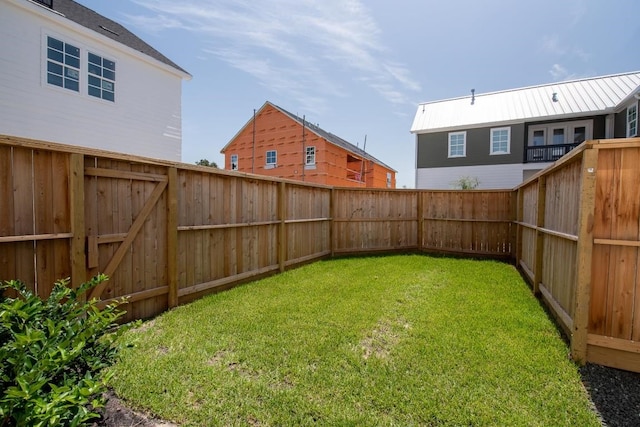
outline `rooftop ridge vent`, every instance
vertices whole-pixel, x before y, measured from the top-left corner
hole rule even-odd
[[[119,33],[106,27],[102,25],[99,25],[99,28],[110,33],[114,35],[119,36]]]

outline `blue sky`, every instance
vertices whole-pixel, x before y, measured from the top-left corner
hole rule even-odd
[[[194,79],[183,83],[183,162],[192,163],[204,157],[223,166],[221,149],[267,100],[310,121],[362,148],[366,136],[366,151],[397,170],[398,187],[415,187],[415,137],[409,132],[418,103],[468,95],[472,88],[481,93],[592,76],[640,70],[640,2],[636,0],[539,0],[535,1],[483,0],[399,0],[252,0],[77,0],[84,5],[124,25],[190,73]]]

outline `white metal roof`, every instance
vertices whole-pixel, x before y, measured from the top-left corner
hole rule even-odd
[[[530,119],[550,119],[574,117],[595,114],[610,113],[633,96],[640,88],[640,71],[634,72],[555,83],[476,95],[472,106],[471,95],[459,98],[430,102],[419,104],[411,129],[411,133],[426,133],[467,128],[473,126],[524,122]],[[552,101],[555,92],[557,101]]]

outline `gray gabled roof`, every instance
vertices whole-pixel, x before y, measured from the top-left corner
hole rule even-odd
[[[320,137],[335,145],[344,149],[349,152],[358,156],[374,162],[382,166],[395,172],[397,171],[369,154],[365,151],[343,139],[313,124],[282,108],[267,101],[265,105],[269,104],[294,120],[316,134]]]
[[[121,25],[72,0],[53,0],[52,5],[52,9],[68,19],[80,25],[98,33],[157,60],[167,65],[188,75],[189,73]],[[37,4],[42,2],[35,1]]]
[[[476,95],[473,104],[469,96],[419,104],[411,129],[411,133],[425,133],[456,130],[473,127],[521,122],[540,119],[549,120],[610,113],[614,112],[640,90],[640,71],[620,74],[588,78]]]

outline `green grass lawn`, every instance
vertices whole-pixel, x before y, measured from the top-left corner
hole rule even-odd
[[[167,420],[190,426],[227,425],[327,425],[344,426],[403,425],[594,426],[601,425],[591,407],[576,367],[569,359],[567,346],[514,267],[503,263],[409,255],[323,261],[217,294],[166,313],[124,337],[135,346],[124,351],[122,361],[115,366],[114,388],[117,394],[135,407],[143,408]]]

